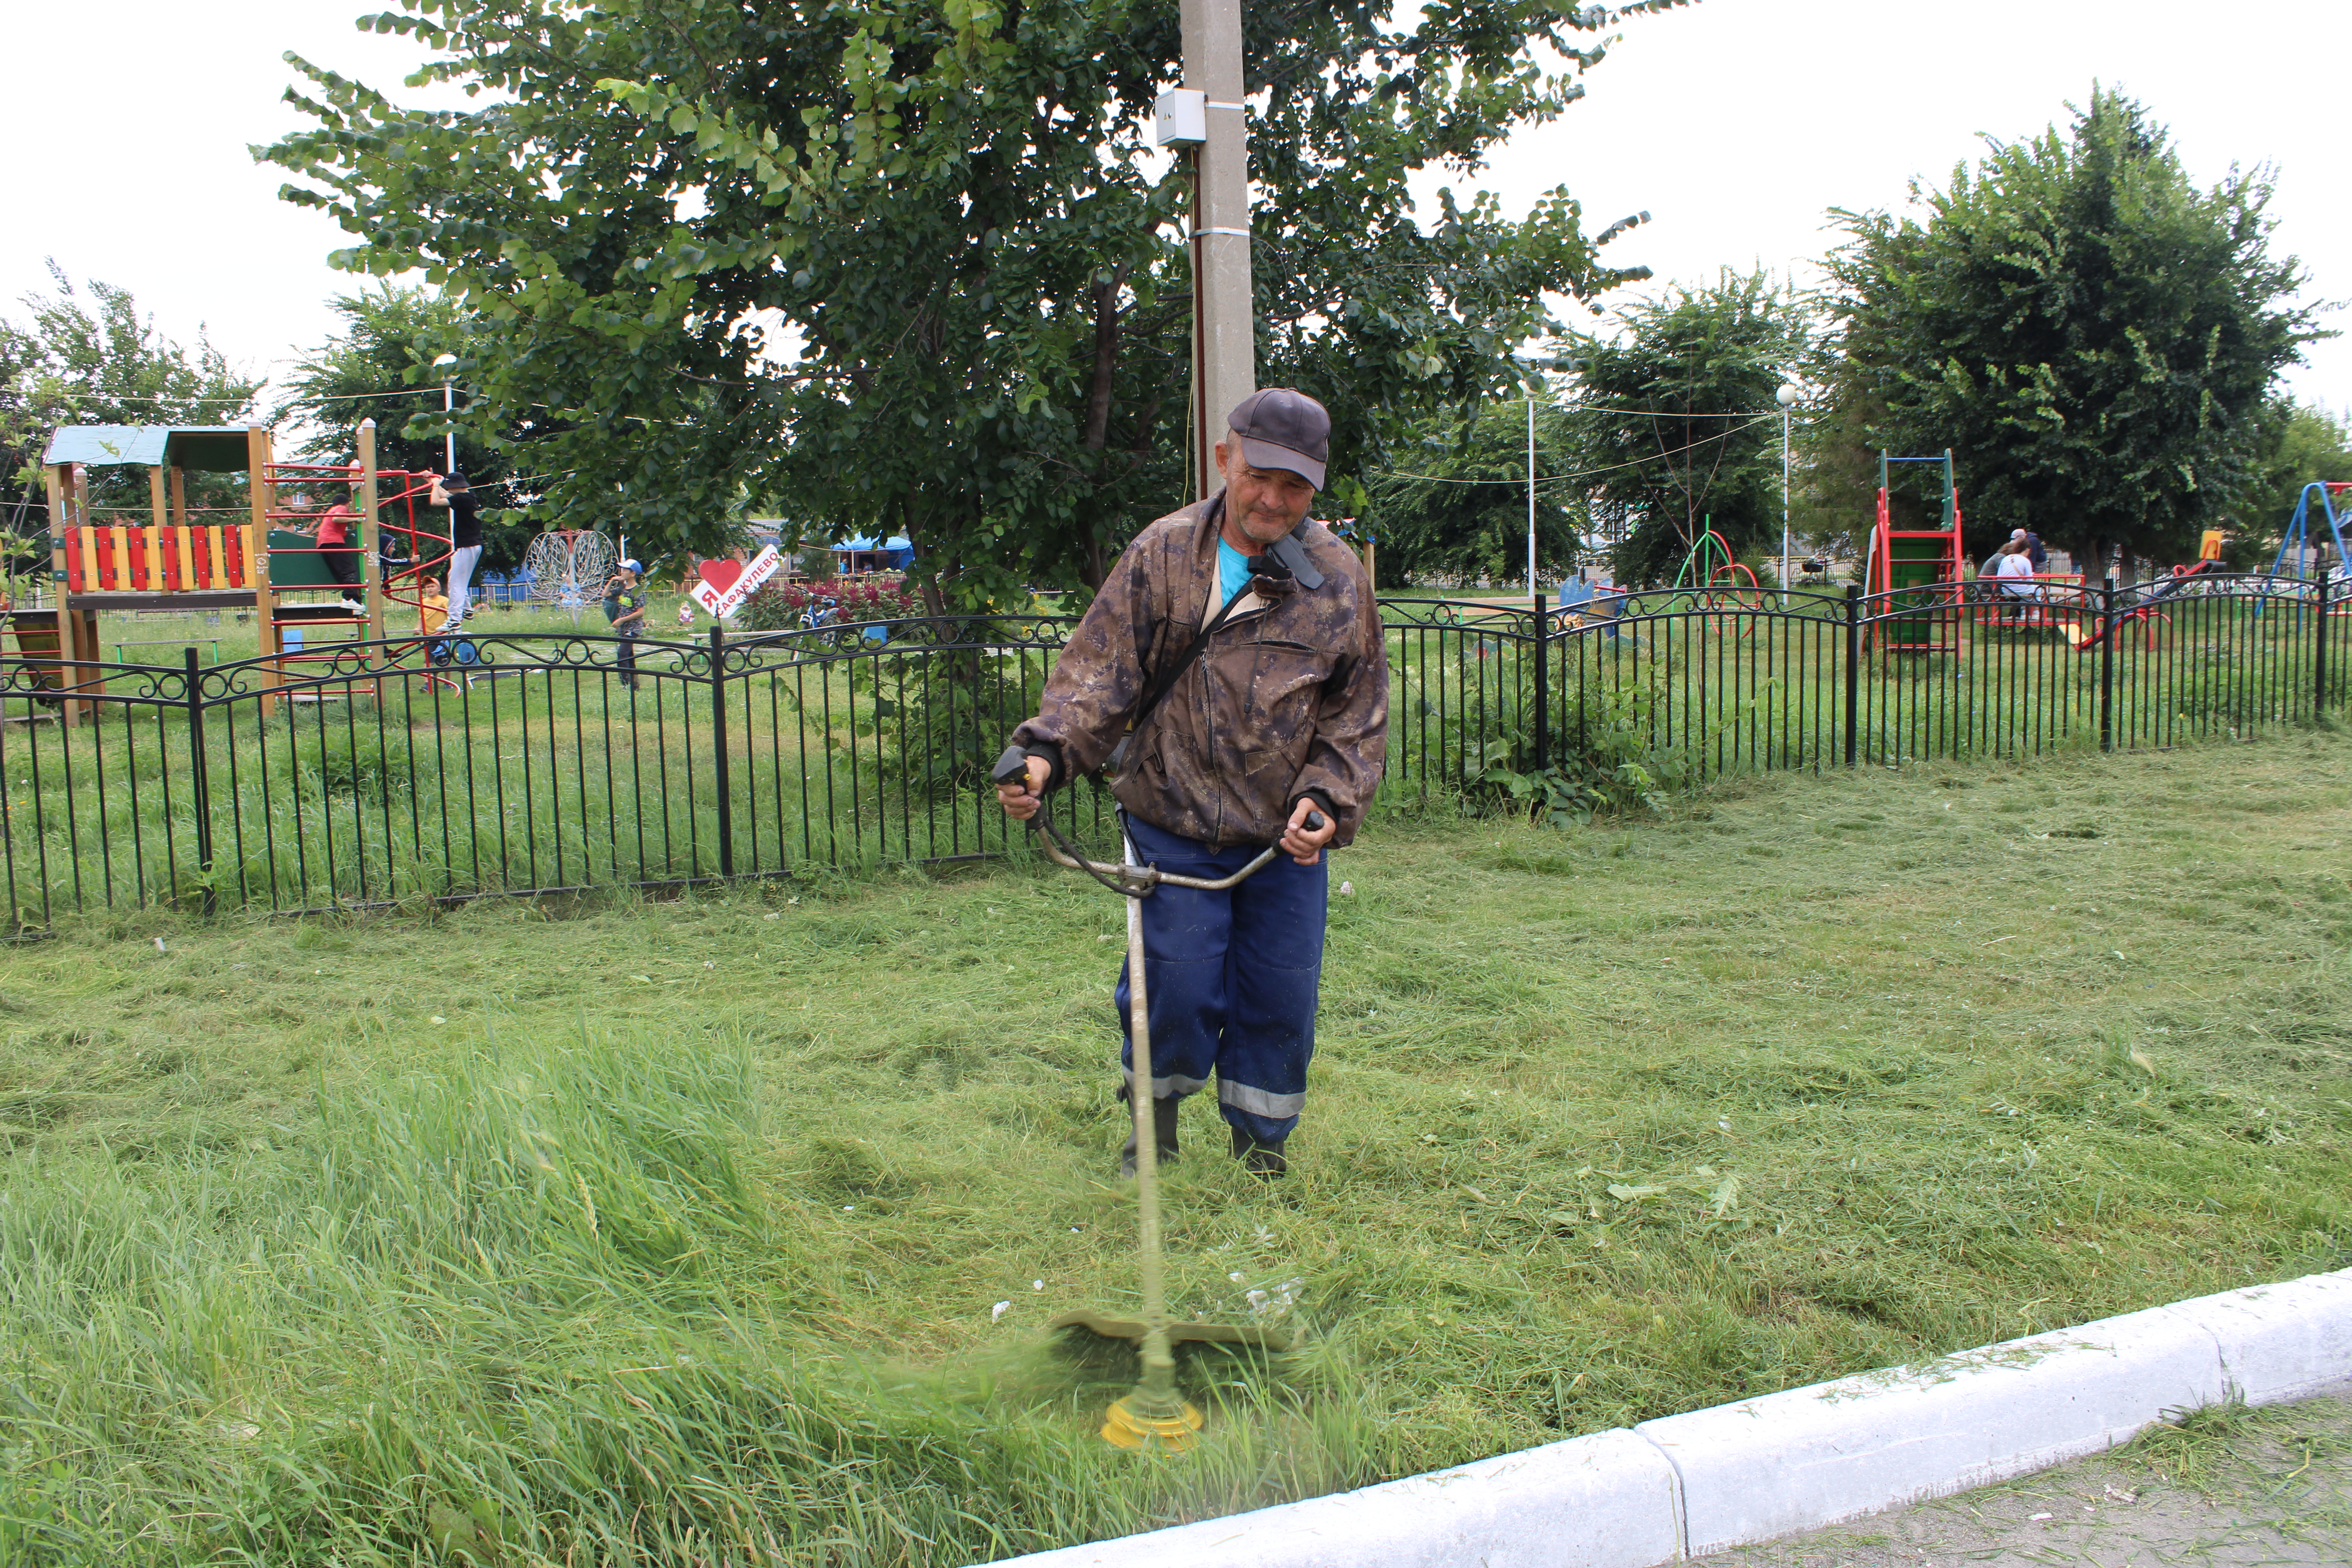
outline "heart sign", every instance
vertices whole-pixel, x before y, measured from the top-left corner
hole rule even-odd
[[[784,559],[774,546],[766,546],[749,563],[730,560],[702,561],[698,569],[699,580],[692,586],[690,596],[714,617],[730,617],[752,593],[781,568]]]

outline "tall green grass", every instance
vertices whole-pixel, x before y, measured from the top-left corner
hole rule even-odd
[[[1213,1108],[1191,1103],[1167,1190],[1170,1296],[1179,1310],[1240,1320],[1285,1295],[1307,1348],[1271,1365],[1201,1360],[1186,1369],[1215,1437],[1174,1464],[1113,1454],[1093,1434],[1132,1356],[1064,1357],[1042,1326],[1063,1306],[1133,1309],[1132,1200],[1111,1173],[1121,1132],[1110,1004],[1124,910],[1088,881],[1030,865],[739,886],[658,904],[606,895],[296,921],[109,911],[8,952],[0,1000],[0,1528],[31,1562],[793,1562],[948,1565],[1429,1468],[2231,1287],[2352,1265],[2352,996],[2342,982],[2352,927],[2352,740],[2319,731],[2255,744],[2005,765],[1739,778],[1580,829],[1391,805],[1339,860],[1311,1089],[1286,1184],[1262,1187],[1227,1160]]]
[[[184,1152],[131,1163],[94,1154],[17,1160],[0,1177],[0,1560],[52,1563],[950,1563],[1330,1489],[1381,1472],[1384,1447],[1362,1393],[1322,1372],[1219,1360],[1187,1370],[1219,1416],[1202,1450],[1179,1463],[1135,1463],[1104,1447],[1074,1412],[1097,1409],[1115,1363],[1000,1353],[946,1369],[907,1371],[795,1297],[805,1247],[752,1174],[761,1122],[743,1051],[583,1039],[468,1056],[320,1105],[316,1133],[287,1147]]]

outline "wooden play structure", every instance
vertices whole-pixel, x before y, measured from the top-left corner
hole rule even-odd
[[[1963,655],[1963,565],[1961,521],[1951,450],[1948,448],[1938,457],[1895,457],[1882,450],[1874,525],[1870,536],[1863,582],[1874,601],[1869,607],[1868,642],[1874,650],[1925,655]],[[1907,464],[1937,466],[1941,482],[1937,528],[1896,529],[1893,524],[1889,484],[1894,467]]]
[[[51,605],[9,615],[20,652],[59,694],[59,716],[70,727],[89,717],[96,704],[73,694],[102,692],[109,666],[101,659],[98,619],[102,611],[251,609],[258,627],[264,712],[271,711],[275,689],[308,662],[363,659],[368,668],[388,668],[397,655],[385,642],[387,617],[413,608],[424,632],[424,581],[451,553],[447,540],[420,510],[434,475],[376,468],[372,419],[357,429],[358,463],[347,467],[278,462],[268,427],[61,426],[42,458],[51,520]],[[332,497],[353,513],[348,549],[354,550],[362,584],[349,590],[335,579],[317,537],[292,525],[316,521],[325,508],[291,505],[295,495]],[[105,466],[144,468],[149,504],[145,521],[121,509],[98,516],[91,504],[89,469]],[[189,508],[188,474],[246,474],[246,504],[230,512]],[[382,535],[386,528],[409,538],[409,557],[387,584],[380,569]],[[363,609],[352,609],[345,594],[364,593]]]

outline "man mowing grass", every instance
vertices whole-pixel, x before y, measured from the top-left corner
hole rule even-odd
[[[1291,388],[1260,390],[1235,408],[1213,455],[1225,486],[1216,496],[1151,522],[1126,549],[1061,655],[1043,693],[1041,712],[1014,731],[1026,775],[998,789],[1008,816],[1027,821],[1053,786],[1112,763],[1126,831],[1141,862],[1211,880],[1238,870],[1269,842],[1289,856],[1223,893],[1162,887],[1142,901],[1156,1147],[1162,1161],[1177,1154],[1179,1103],[1214,1077],[1234,1156],[1265,1178],[1287,1172],[1286,1142],[1300,1119],[1312,1049],[1327,909],[1326,846],[1350,843],[1378,784],[1385,748],[1388,679],[1384,642],[1371,586],[1355,555],[1306,512],[1325,479],[1330,418],[1320,403]],[[1124,966],[1115,994],[1124,1029],[1129,993]],[[1129,1131],[1121,1170],[1133,1173],[1137,1145]],[[1121,1053],[1132,1092],[1131,1041]]]

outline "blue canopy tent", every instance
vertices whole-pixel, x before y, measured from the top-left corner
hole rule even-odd
[[[907,571],[913,563],[915,552],[909,539],[902,534],[880,540],[868,536],[862,536],[830,546],[839,570],[844,575],[885,571]]]

